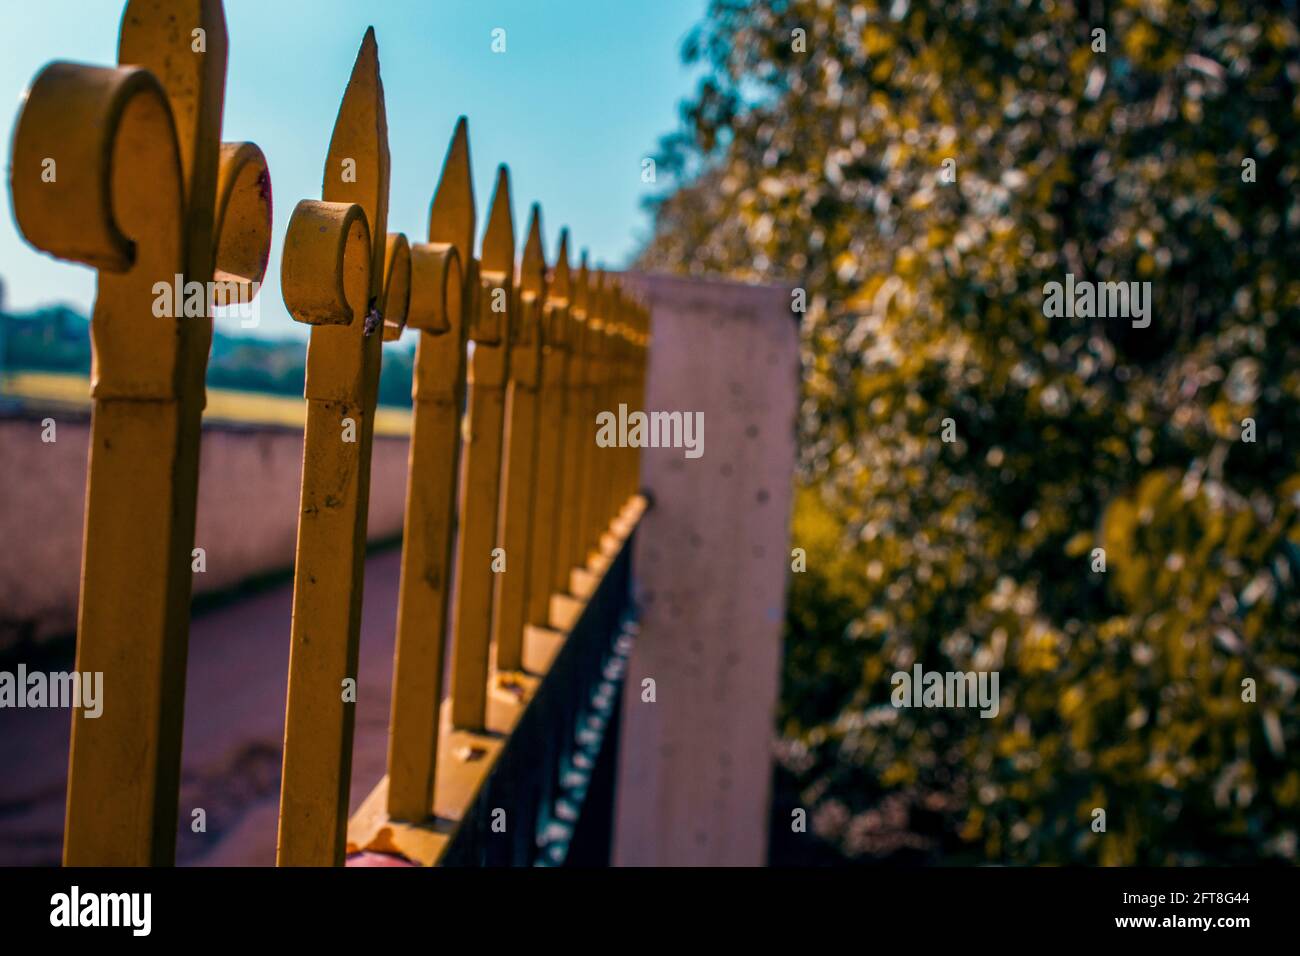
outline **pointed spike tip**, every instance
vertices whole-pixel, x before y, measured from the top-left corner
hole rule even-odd
[[[555,263],[552,269],[549,291],[550,298],[567,300],[571,299],[572,293],[571,270],[568,258],[569,229],[565,227],[561,229]]]
[[[508,167],[502,163],[498,168],[497,180],[484,239],[481,257],[484,271],[512,274],[515,262],[514,258],[515,240]]]
[[[589,314],[592,295],[591,281],[592,277],[589,267],[587,252],[583,250],[580,257],[572,300],[576,308],[582,311],[585,315]]]
[[[541,231],[541,208],[539,203],[534,202],[530,205],[528,235],[526,242],[526,246],[536,242],[538,248],[540,251],[542,242]]]
[[[604,268],[599,267],[593,272],[594,278],[592,292],[589,304],[589,313],[600,318],[604,323],[608,325],[608,314],[609,296],[611,291],[610,276]]]
[[[546,266],[541,230],[541,204],[533,203],[530,208],[530,222],[521,265],[521,288],[525,291],[540,295],[545,288]]]
[[[430,210],[429,240],[433,242],[448,242],[455,245],[464,270],[472,257],[476,220],[468,136],[467,117],[461,116],[457,121],[446,153]]]
[[[364,66],[369,67],[373,65],[377,74],[378,70],[378,47],[374,27],[370,25],[364,35],[354,62],[353,76]]]
[[[327,202],[358,202],[365,211],[371,232],[372,254],[371,280],[372,294],[378,291],[377,283],[382,281],[382,265],[387,223],[389,182],[391,165],[384,94],[377,47],[372,30],[368,30],[361,44],[341,100],[331,136],[322,179],[322,198]],[[354,175],[345,179],[343,173],[349,165]]]

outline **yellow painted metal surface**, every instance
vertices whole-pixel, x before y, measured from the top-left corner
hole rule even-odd
[[[481,266],[469,334],[475,345],[468,377],[468,419],[458,503],[460,527],[456,556],[457,593],[453,611],[452,696],[452,723],[457,729],[480,730],[485,726],[492,604],[494,551],[498,546],[498,508],[502,457],[507,438],[504,434],[506,394],[514,324],[514,232],[508,172],[503,165],[499,171],[481,255]]]
[[[626,405],[631,409],[637,409],[632,391],[632,385],[636,356],[636,349],[633,339],[632,324],[635,320],[636,306],[632,301],[623,301],[622,308],[619,341],[618,402]],[[615,513],[620,512],[634,491],[630,478],[635,452],[633,448],[620,449],[613,484]]]
[[[313,325],[308,351],[305,393],[308,404],[295,572],[277,860],[278,865],[342,865],[344,854],[353,732],[371,452],[384,313],[405,314],[406,303],[386,300],[385,292],[402,293],[403,285],[386,266],[389,245],[386,229],[390,165],[383,91],[374,32],[366,32],[339,110],[325,166],[322,201],[302,200],[293,213],[286,236],[281,283],[286,305],[295,319]]]
[[[626,383],[629,357],[628,350],[627,326],[630,316],[631,302],[620,289],[615,297],[612,315],[611,337],[612,341],[611,390],[610,395],[611,409],[616,412],[620,404],[627,404]],[[605,484],[605,497],[603,508],[608,520],[616,519],[626,500],[622,481],[629,449],[625,447],[617,447],[613,452],[608,479]]]
[[[390,233],[386,236],[384,259],[384,278],[382,288],[382,300],[385,308],[382,314],[383,341],[395,340],[400,337],[407,323],[412,284],[412,259],[410,247],[406,235],[399,233]]]
[[[414,369],[413,410],[398,607],[388,758],[387,814],[391,819],[419,821],[431,814],[439,741],[446,623],[450,597],[460,446],[460,420],[466,385],[466,346],[472,288],[478,277],[472,250],[475,220],[467,128],[463,117],[456,126],[430,210],[429,243],[414,246],[411,324],[420,330]],[[448,273],[440,291],[435,280],[443,262]]]
[[[203,379],[211,336],[210,317],[156,317],[152,310],[157,282],[208,282],[214,273],[214,253],[249,282],[259,279],[266,260],[270,213],[269,179],[261,152],[249,144],[223,151],[219,142],[227,55],[225,20],[219,0],[132,0],[123,16],[117,69],[52,62],[34,80],[15,127],[9,175],[15,220],[30,243],[56,256],[95,266],[100,271],[92,325],[92,427],[78,628],[77,669],[104,672],[107,703],[100,718],[73,717],[63,862],[70,865],[171,865],[174,855],[200,424],[204,401]],[[206,31],[205,51],[192,50],[191,29]],[[213,228],[228,225],[235,235],[219,241]]]
[[[621,292],[617,279],[607,279],[603,303],[603,336],[597,404],[597,412],[608,411],[617,415],[619,394],[618,387],[620,333],[619,329]],[[593,466],[590,523],[588,533],[589,551],[599,553],[603,537],[615,512],[613,501],[617,468],[623,449],[617,446],[601,447],[597,445]],[[593,415],[592,429],[594,433],[595,425]]]
[[[650,311],[644,304],[640,304],[637,310],[632,336],[634,347],[631,376],[629,405],[634,408],[645,409],[646,380],[648,373],[650,334]],[[641,448],[631,449],[626,480],[629,495],[639,494],[641,486],[640,478]]]
[[[449,770],[438,740],[473,741],[523,707],[537,680],[504,673],[546,668],[565,638],[550,599],[571,591],[574,568],[599,577],[602,542],[624,542],[635,517],[636,450],[596,446],[595,413],[644,400],[645,317],[609,274],[570,273],[567,232],[548,276],[538,206],[533,207],[518,277],[508,171],[499,169],[480,260],[473,257],[474,209],[466,124],[458,122],[431,209],[427,244],[386,232],[390,157],[377,47],[372,29],[363,39],[338,114],[325,166],[322,199],[299,202],[288,225],[281,268],[283,298],[294,319],[311,326],[304,401],[214,391],[213,416],[304,426],[304,451],[295,571],[277,860],[280,865],[340,865],[345,852],[372,441],[376,431],[411,434],[387,781],[381,787],[384,818],[420,824],[434,813],[436,781]],[[167,864],[173,861],[200,429],[211,317],[155,317],[158,282],[219,280],[207,310],[255,290],[267,266],[272,194],[265,159],[252,143],[219,143],[227,44],[220,0],[131,0],[123,21],[119,69],[52,63],[36,79],[15,127],[10,177],[15,219],[34,246],[101,270],[92,330],[92,430],[77,668],[105,673],[110,703],[99,720],[74,719],[64,861],[72,864]],[[418,332],[412,413],[376,411],[382,340],[398,339],[409,326]],[[84,379],[38,375],[7,376],[6,388],[31,397],[84,404]],[[453,582],[450,725],[440,718],[446,622]],[[503,703],[489,699],[494,646],[496,669],[519,693]],[[59,163],[56,181],[42,177],[47,157]],[[201,28],[207,45],[195,50],[192,31]],[[481,780],[478,769],[451,777]]]
[[[562,489],[562,504],[553,583],[555,593],[569,593],[571,571],[578,563],[579,531],[585,462],[590,453],[589,445],[594,446],[594,426],[588,429],[590,398],[589,374],[591,363],[588,340],[590,336],[588,320],[591,291],[591,279],[585,252],[582,257],[574,286],[570,315],[571,343],[569,354],[564,427],[565,468]]]
[[[539,399],[537,477],[533,508],[529,566],[529,580],[526,598],[526,623],[543,628],[549,624],[550,596],[556,588],[556,568],[564,500],[567,381],[571,332],[569,310],[572,285],[568,260],[568,231],[563,229],[544,308],[542,369]]]
[[[496,649],[496,670],[510,672],[522,670],[522,649],[528,587],[530,581],[538,447],[539,388],[541,379],[543,338],[542,315],[545,303],[546,266],[541,236],[540,208],[534,203],[520,269],[517,334],[512,349],[509,372],[509,395],[504,456],[501,481],[499,542],[507,558],[506,570],[494,576],[492,639]]]
[[[460,827],[473,818],[481,807],[482,788],[496,767],[507,741],[538,694],[567,635],[552,630],[530,629],[526,636],[524,659],[530,664],[528,674],[518,674],[518,695],[494,694],[489,698],[487,725],[483,732],[456,730],[444,718],[440,751],[444,755],[438,762],[434,801],[436,816],[415,822],[394,818],[385,810],[388,799],[389,777],[379,781],[349,820],[349,852],[364,850],[396,854],[425,867],[439,865]],[[610,533],[618,548],[626,547],[645,505],[639,498],[629,508],[626,522]],[[459,756],[472,750],[474,760]],[[580,614],[583,602],[577,601],[575,611]]]
[[[640,303],[626,293],[621,301],[620,338],[619,348],[620,354],[618,402],[627,405],[629,409],[642,409],[642,404],[636,390],[638,368],[645,358],[637,342],[636,329],[643,313]],[[638,449],[629,447],[621,450],[616,466],[614,507],[616,516],[621,513],[639,489],[639,471]]]
[[[608,280],[605,272],[598,271],[590,285],[584,339],[585,371],[581,402],[581,427],[578,450],[577,502],[573,517],[575,525],[571,564],[573,568],[586,569],[593,547],[593,532],[597,522],[596,511],[597,483],[601,474],[601,465],[607,463],[604,450],[595,445],[596,416],[604,407],[605,366],[606,362],[605,307]]]

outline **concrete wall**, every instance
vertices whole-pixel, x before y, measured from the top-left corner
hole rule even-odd
[[[619,760],[614,859],[619,865],[760,865],[765,862],[773,765],[771,747],[781,659],[781,639],[790,551],[789,535],[799,375],[798,331],[788,289],[635,274],[624,281],[652,304],[653,328],[646,410],[704,412],[704,455],[687,460],[680,449],[643,449],[642,482],[654,502],[638,530],[634,569],[644,617],[625,686]],[[655,702],[643,701],[642,681],[655,680]]]
[[[89,424],[85,413],[26,413],[0,417],[0,652],[22,642],[42,643],[75,631],[84,507]],[[293,564],[303,443],[301,430],[269,426],[207,425],[203,434],[196,542],[206,553],[206,573],[194,575],[195,595],[223,590],[253,577],[289,568]],[[371,540],[401,534],[408,446],[406,438],[377,436],[374,444],[369,526]],[[56,442],[41,441],[43,414],[56,418]]]

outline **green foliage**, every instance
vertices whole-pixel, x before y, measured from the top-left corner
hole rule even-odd
[[[82,315],[64,306],[52,306],[21,317],[9,316],[0,311],[0,373],[7,369],[31,369],[88,374],[91,360],[88,324]]]
[[[807,289],[801,478],[793,544],[808,549],[808,573],[794,575],[781,729],[783,761],[799,775],[815,829],[850,855],[879,855],[904,844],[1005,862],[1189,863],[1300,859],[1300,580],[1300,277],[1300,165],[1300,37],[1294,15],[1275,2],[1111,3],[1084,10],[1065,3],[802,0],[756,4],[717,0],[685,51],[706,73],[658,161],[678,187],[656,201],[656,233],[640,259],[643,267],[789,282]],[[1002,712],[992,720],[961,710],[891,707],[889,675],[920,661],[926,670],[999,670]],[[1152,282],[1152,323],[1043,316],[1043,285],[1070,272],[1083,280]],[[1107,810],[1107,833],[1091,830],[1093,807]],[[1106,548],[1107,572],[1092,571],[1094,547]],[[1241,441],[1242,419],[1256,421],[1256,442]],[[1257,682],[1257,702],[1242,701],[1244,678]],[[945,418],[955,422],[957,442],[939,440]],[[1106,29],[1106,53],[1092,50],[1096,27]],[[793,29],[806,30],[806,53],[793,50]],[[941,177],[944,159],[955,159],[956,182]],[[1243,181],[1243,160],[1255,160],[1255,182]]]

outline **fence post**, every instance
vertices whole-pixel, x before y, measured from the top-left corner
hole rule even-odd
[[[219,0],[130,2],[122,19],[118,69],[52,62],[34,80],[15,127],[10,176],[15,220],[30,243],[54,255],[100,269],[92,323],[92,418],[78,620],[77,671],[104,674],[106,703],[98,719],[73,715],[63,859],[66,865],[172,865],[174,858],[201,419],[212,322],[214,268],[246,302],[257,290],[270,248],[270,192],[265,160],[252,144],[219,144],[228,48],[225,21]],[[200,313],[155,315],[158,283],[183,285],[172,298],[201,303]],[[223,244],[218,234],[228,209],[244,228]],[[191,33],[203,30],[203,49],[195,50]]]
[[[636,529],[637,594],[655,597],[643,605],[622,699],[614,861],[616,865],[761,865],[772,820],[768,799],[772,780],[771,728],[779,686],[782,625],[791,546],[788,527],[798,405],[799,330],[791,318],[788,288],[634,273],[623,284],[654,306],[648,390],[637,402],[644,409],[689,411],[704,417],[704,458],[685,460],[681,449],[643,449],[642,487],[654,506]],[[639,684],[644,677],[659,678],[659,704],[644,705]],[[666,673],[679,706],[663,708]],[[691,531],[698,536],[691,546],[682,540]]]
[[[587,382],[580,440],[586,448],[582,463],[575,549],[572,559],[573,566],[585,571],[589,566],[598,519],[599,480],[603,463],[602,449],[595,442],[595,420],[600,411],[605,410],[608,338],[606,331],[607,308],[611,278],[603,269],[598,274],[589,302],[587,318]]]
[[[616,303],[616,332],[614,340],[614,387],[611,407],[616,411],[620,405],[626,406],[630,412],[636,409],[629,400],[628,385],[630,373],[630,327],[634,306],[629,295],[621,291]],[[627,494],[624,480],[632,447],[622,446],[614,453],[608,485],[609,497],[606,506],[608,518],[607,525],[613,524],[621,514],[627,501]]]
[[[639,301],[634,309],[629,332],[630,358],[629,366],[628,397],[629,408],[645,411],[645,383],[649,360],[648,341],[649,312]],[[624,500],[636,495],[640,492],[640,465],[641,451],[639,447],[628,448],[628,459],[626,464]]]
[[[498,515],[506,389],[514,323],[514,233],[507,168],[501,165],[483,244],[481,270],[469,334],[475,345],[469,371],[468,421],[458,505],[460,521],[456,561],[456,598],[453,610],[452,697],[452,723],[455,728],[476,731],[485,729],[493,580],[493,552],[497,545]]]
[[[294,319],[313,325],[308,350],[305,392],[307,411],[295,571],[277,861],[279,865],[342,865],[345,845],[372,441],[384,313],[405,317],[410,266],[399,263],[405,240],[389,242],[386,231],[390,163],[382,84],[374,32],[365,35],[339,110],[324,171],[323,201],[303,200],[295,209],[286,236],[282,270],[283,298]]]
[[[596,414],[602,411],[609,411],[618,416],[616,383],[617,365],[619,282],[613,275],[607,273],[601,313],[602,327],[600,382],[593,422]],[[588,541],[588,565],[593,554],[602,568],[604,551],[603,542],[609,519],[609,502],[612,497],[613,464],[620,455],[618,444],[602,448],[598,446],[593,465],[592,479],[593,483],[592,510],[589,516]]]
[[[444,322],[420,327],[413,373],[413,406],[398,605],[388,761],[387,812],[392,819],[419,821],[429,816],[433,807],[440,728],[446,620],[449,606],[461,438],[461,411],[466,389],[466,342],[472,286],[478,279],[473,254],[475,216],[466,120],[462,116],[454,131],[430,211],[429,243],[413,247],[412,325],[416,325],[417,303],[421,300],[420,260],[427,256],[434,266],[451,258],[460,265],[449,266],[444,289]]]
[[[539,393],[543,345],[542,312],[545,300],[546,268],[541,236],[540,207],[534,203],[520,269],[517,333],[510,360],[508,417],[505,429],[506,445],[501,482],[499,543],[506,555],[507,571],[496,575],[491,625],[498,672],[522,670],[523,631],[531,570],[532,540],[536,511]]]
[[[635,384],[640,364],[644,357],[637,341],[637,327],[640,321],[641,311],[639,303],[634,299],[628,305],[626,323],[624,327],[624,374],[622,390],[623,400],[630,410],[639,410]],[[638,448],[628,447],[620,464],[618,501],[620,514],[637,491],[636,465]]]
[[[605,386],[602,407],[617,416],[622,395],[621,389],[624,359],[623,338],[624,301],[620,285],[615,281],[607,298]],[[619,467],[625,456],[626,447],[617,445],[601,450],[598,475],[597,511],[593,536],[594,550],[603,562],[606,534],[616,513]]]
[[[633,397],[636,407],[642,410],[646,410],[647,383],[650,365],[652,340],[650,320],[651,312],[648,306],[643,305],[638,316],[636,338],[638,353],[633,389]],[[642,449],[636,448],[632,457],[632,469],[631,480],[633,493],[639,493],[642,488]]]
[[[564,494],[557,544],[557,557],[554,570],[554,591],[563,594],[572,594],[572,571],[577,559],[585,461],[591,453],[587,413],[590,368],[589,339],[593,336],[588,321],[589,307],[591,299],[591,279],[585,251],[581,258],[570,311],[572,336],[570,350],[564,447],[566,452]]]
[[[564,506],[569,452],[567,441],[568,380],[572,334],[570,314],[571,280],[568,259],[568,232],[563,229],[545,304],[539,428],[538,471],[534,511],[526,621],[531,626],[548,627],[551,592],[556,590],[556,571]]]
[[[590,497],[592,492],[591,471],[596,450],[593,432],[597,401],[597,380],[599,372],[599,348],[603,335],[603,327],[599,320],[599,300],[602,293],[603,273],[597,271],[588,278],[588,292],[584,314],[582,378],[579,390],[575,498],[574,510],[571,519],[574,524],[571,541],[571,550],[567,562],[571,581],[573,569],[585,569],[587,562],[586,532],[591,508]],[[565,589],[577,596],[575,586],[571,584]]]

